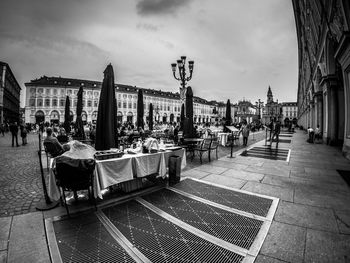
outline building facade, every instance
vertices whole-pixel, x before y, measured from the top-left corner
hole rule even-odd
[[[71,117],[74,121],[76,117],[77,95],[80,86],[83,86],[84,91],[83,96],[83,110],[82,115],[83,121],[90,123],[96,123],[101,86],[102,82],[56,77],[48,77],[44,76],[24,84],[26,86],[25,121],[28,123],[45,122],[64,123],[64,116],[66,96],[70,97],[70,110]],[[153,104],[154,113],[153,111],[154,120],[160,122],[180,122],[181,105],[179,93],[166,92],[159,90],[143,89],[145,113],[145,121],[148,121],[150,103]],[[116,94],[118,113],[118,122],[122,123],[127,122],[135,123],[137,112],[137,97],[138,87],[120,84],[116,84],[115,90]],[[221,113],[222,108],[220,103],[214,102],[210,102],[204,99],[195,96],[193,97],[194,123],[200,123],[212,122],[218,117],[222,118]],[[214,113],[214,108],[218,109],[219,114]]]
[[[298,108],[297,102],[283,102],[282,104],[281,102],[282,110],[282,118],[284,125],[289,125],[287,124],[292,123],[297,124]]]
[[[249,123],[253,122],[254,119],[255,121],[258,117],[258,113],[256,108],[249,100],[243,99],[244,100],[239,100],[237,104],[235,106],[235,122],[241,123],[244,120],[246,120],[248,124]]]
[[[9,122],[13,122],[15,121],[19,123],[20,119],[20,94],[21,88],[17,81],[8,64],[0,61],[0,70],[1,68],[0,77],[0,123]]]
[[[322,132],[324,142],[328,144],[342,146],[342,150],[345,156],[350,159],[350,30],[350,2],[347,0],[311,0],[307,1],[299,0],[292,0],[293,4],[298,42],[299,69],[298,92],[298,120],[299,124],[305,127],[315,127],[319,125]]]

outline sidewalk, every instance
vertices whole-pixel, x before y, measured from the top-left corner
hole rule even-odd
[[[235,188],[275,197],[280,199],[275,216],[265,241],[255,262],[348,262],[350,258],[350,188],[335,170],[350,170],[350,162],[343,157],[338,149],[320,144],[312,144],[306,143],[306,134],[301,130],[293,134],[291,143],[280,143],[278,148],[291,149],[289,162],[241,156],[235,153],[235,158],[222,157],[217,160],[197,166],[182,173],[182,177],[186,176]],[[46,231],[44,223],[44,218],[50,217],[58,212],[65,214],[64,208],[60,207],[54,212],[37,212],[0,218],[0,262],[50,262],[46,238]],[[265,141],[260,141],[253,146],[263,145]]]

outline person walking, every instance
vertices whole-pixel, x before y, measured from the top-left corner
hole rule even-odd
[[[271,140],[272,143],[274,139],[275,137],[276,139],[276,143],[278,146],[279,140],[279,136],[281,128],[281,124],[279,120],[274,119],[273,122],[272,129],[273,127],[273,134]]]
[[[14,140],[16,140],[16,146],[19,147],[18,140],[18,127],[17,122],[15,122],[11,124],[9,130],[10,128],[10,131],[12,135],[12,147],[14,147]]]
[[[240,132],[241,134],[242,132],[243,140],[243,146],[247,146],[248,139],[250,130],[248,125],[246,121],[244,121],[241,127]]]
[[[27,130],[25,126],[23,125],[21,125],[20,128],[20,133],[22,140],[22,144],[23,146],[27,144]]]

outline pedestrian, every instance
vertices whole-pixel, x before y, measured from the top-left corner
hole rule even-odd
[[[278,145],[279,141],[279,136],[281,128],[281,124],[279,120],[277,122],[276,119],[274,119],[273,126],[272,125],[273,129],[273,135],[271,141],[272,143],[273,141],[273,139],[276,138],[276,142]]]
[[[9,130],[10,128],[10,131],[12,135],[12,147],[14,147],[14,140],[16,140],[16,146],[19,147],[18,140],[18,127],[17,122],[15,122],[11,124]]]
[[[27,144],[27,130],[25,126],[21,125],[20,128],[21,133],[20,131],[20,133],[22,140],[22,144],[23,146]]]
[[[240,132],[241,134],[242,132],[243,142],[243,146],[247,146],[248,139],[250,130],[248,125],[246,121],[244,121],[241,127]]]

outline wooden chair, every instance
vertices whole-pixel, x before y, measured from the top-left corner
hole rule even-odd
[[[204,153],[207,153],[208,155],[208,159],[210,163],[210,149],[211,139],[203,139],[205,140],[201,141],[198,146],[194,148],[194,153],[198,153],[198,156],[199,154],[201,165],[202,163],[202,157]]]
[[[56,158],[56,166],[54,170],[56,181],[57,186],[61,188],[62,192],[60,190],[61,196],[61,202],[63,198],[68,217],[70,216],[68,207],[65,195],[65,191],[72,191],[75,193],[80,190],[88,190],[89,199],[93,200],[95,208],[97,211],[96,201],[94,197],[93,180],[95,165],[95,160],[74,160],[68,157],[64,156],[60,156]]]

